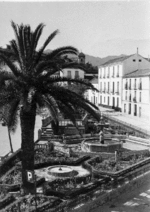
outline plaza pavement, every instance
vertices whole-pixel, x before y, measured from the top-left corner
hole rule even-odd
[[[150,212],[150,181],[145,184],[145,185],[138,188],[131,192],[130,191],[127,193],[120,195],[120,197],[112,201],[107,204],[93,210],[90,212]]]
[[[150,121],[148,120],[141,120],[141,118],[137,117],[131,117],[130,115],[121,113],[122,112],[116,112],[112,109],[102,108],[104,107],[99,107],[99,108],[103,115],[107,115],[106,116],[123,123],[129,126],[134,127],[134,128],[144,132],[148,134],[149,136],[150,134]]]

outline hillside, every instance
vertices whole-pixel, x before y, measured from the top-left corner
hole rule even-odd
[[[85,54],[86,56],[86,64],[88,62],[92,64],[93,66],[97,66],[101,65],[106,62],[112,59],[113,59],[120,57],[125,56],[127,55],[122,55],[124,54],[117,56],[108,56],[103,58],[91,56],[92,55]],[[51,50],[50,51],[49,49],[45,51],[45,53],[49,53]]]
[[[93,66],[97,66],[101,65],[106,62],[112,59],[113,59],[124,56],[126,55],[112,56],[108,56],[103,58],[97,57],[96,57],[89,55],[86,54],[86,62],[88,62],[92,64]]]

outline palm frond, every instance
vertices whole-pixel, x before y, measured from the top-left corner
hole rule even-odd
[[[44,56],[46,60],[51,60],[58,57],[62,57],[66,55],[66,54],[75,55],[77,56],[78,55],[78,51],[75,47],[69,46],[64,46],[66,47],[61,47],[54,50],[49,53],[45,54]]]

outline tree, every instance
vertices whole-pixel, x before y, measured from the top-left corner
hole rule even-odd
[[[15,119],[15,117],[11,120],[9,120],[13,117],[10,115],[14,115],[9,113],[13,113],[11,111],[11,103],[8,105],[6,105],[1,108],[1,119],[3,122],[7,127],[9,140],[11,153],[15,152],[13,150],[12,140],[11,137],[11,133],[15,133],[17,126],[17,119]]]
[[[34,186],[27,181],[26,170],[34,170],[34,131],[36,115],[36,108],[48,108],[53,119],[56,124],[58,123],[58,116],[61,111],[69,116],[69,117],[75,124],[75,118],[73,114],[75,113],[77,107],[81,107],[90,113],[98,119],[100,118],[96,112],[97,108],[96,106],[76,93],[64,87],[63,84],[67,82],[72,83],[79,83],[87,86],[89,88],[96,90],[90,83],[80,79],[70,79],[65,77],[61,77],[58,73],[64,68],[76,68],[85,69],[80,64],[71,61],[65,58],[65,54],[78,55],[78,51],[76,48],[69,46],[61,47],[47,53],[45,53],[45,49],[48,45],[58,33],[59,31],[57,30],[50,34],[40,49],[37,50],[38,43],[43,31],[44,25],[40,23],[33,32],[29,25],[17,25],[12,20],[11,24],[15,34],[15,39],[11,40],[6,49],[0,49],[0,59],[2,63],[9,67],[9,71],[4,70],[0,72],[0,106],[11,105],[9,113],[10,126],[11,124],[12,126],[15,119],[20,118],[21,131],[22,169],[22,182],[25,193],[33,192]]]

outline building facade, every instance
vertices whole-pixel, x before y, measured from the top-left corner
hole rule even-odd
[[[129,74],[126,74],[123,78],[123,93],[122,108],[122,112],[126,114],[128,114],[132,116],[140,117],[141,119],[145,119],[150,120],[150,69],[146,69],[140,70],[141,69],[134,71]]]
[[[86,98],[90,101],[97,106],[98,106],[98,92],[96,91],[88,90],[85,95]],[[90,81],[93,86],[98,90],[98,78],[96,77],[94,78]]]
[[[80,69],[76,69],[72,68],[73,69],[67,68],[66,68],[61,71],[63,72],[60,72],[60,76],[67,77],[72,79],[77,78],[84,79],[85,75],[85,71],[84,71]],[[82,52],[77,56],[79,57],[74,59],[74,60],[79,63],[81,64],[85,64],[85,56]]]
[[[150,64],[148,60],[139,55],[137,50],[137,53],[133,55],[117,58],[109,61],[100,66],[99,65],[98,74],[98,84],[100,93],[99,94],[99,105],[102,106],[113,108],[121,111],[122,107],[122,101],[123,79],[124,75],[129,73],[140,68],[141,69],[149,68]]]

